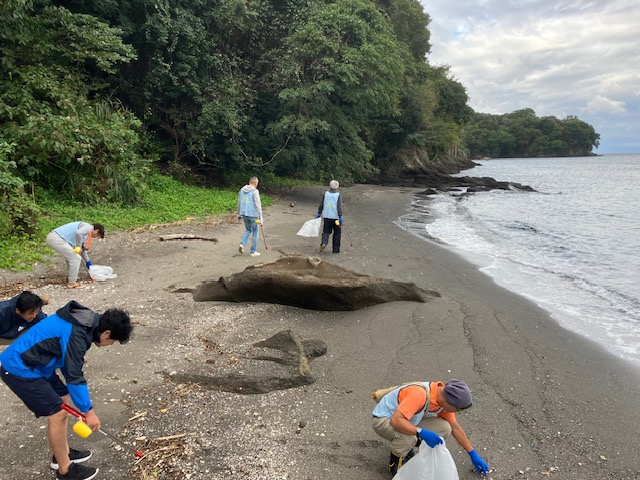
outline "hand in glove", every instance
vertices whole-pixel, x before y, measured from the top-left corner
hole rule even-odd
[[[89,269],[90,269],[91,265],[92,267],[92,263],[91,261],[87,261],[86,264],[86,268]]]
[[[319,214],[317,215],[316,215],[315,219],[316,217],[316,219],[321,218],[321,215]]]
[[[485,476],[487,475],[488,467],[487,463],[479,456],[475,450],[471,450],[473,451],[468,452],[472,463],[477,471],[479,473]]]
[[[425,441],[429,447],[433,448],[439,444],[443,444],[443,439],[437,434],[431,431],[417,427],[417,436],[421,439]]]
[[[342,225],[343,223],[343,219],[341,215],[339,218],[339,224]]]

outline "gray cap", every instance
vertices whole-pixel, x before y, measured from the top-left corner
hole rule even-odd
[[[331,180],[329,183],[329,187],[334,190],[337,190],[335,189],[339,188],[339,182],[335,180]]]
[[[472,404],[472,398],[470,390],[466,383],[460,380],[453,379],[446,382],[444,389],[444,396],[446,401],[453,406],[460,409],[464,409],[470,407]]]

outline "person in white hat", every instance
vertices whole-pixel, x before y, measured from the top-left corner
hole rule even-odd
[[[320,251],[322,253],[328,244],[329,236],[333,233],[332,246],[332,253],[340,253],[341,229],[343,223],[342,210],[342,195],[337,191],[339,187],[339,182],[335,180],[331,180],[329,184],[329,190],[324,194],[318,210],[318,218],[322,216],[324,218],[323,231],[321,240]]]

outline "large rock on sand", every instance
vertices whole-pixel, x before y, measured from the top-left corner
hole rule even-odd
[[[356,310],[376,304],[397,301],[426,302],[426,296],[439,296],[438,292],[424,291],[412,283],[405,283],[363,275],[323,261],[316,257],[285,257],[273,263],[251,266],[242,272],[214,281],[203,282],[193,293],[194,301],[262,302],[289,305],[313,310],[336,311]]]

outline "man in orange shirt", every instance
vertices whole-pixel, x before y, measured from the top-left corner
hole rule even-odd
[[[450,380],[446,384],[441,382],[417,382],[403,385],[384,395],[373,411],[373,429],[377,434],[391,442],[391,457],[389,463],[389,469],[392,477],[408,458],[415,444],[423,439],[431,449],[443,442],[442,437],[446,438],[451,434],[465,451],[467,451],[477,472],[486,476],[488,465],[474,450],[465,432],[456,420],[455,413],[470,407],[472,403],[472,397],[468,386],[461,380]]]

